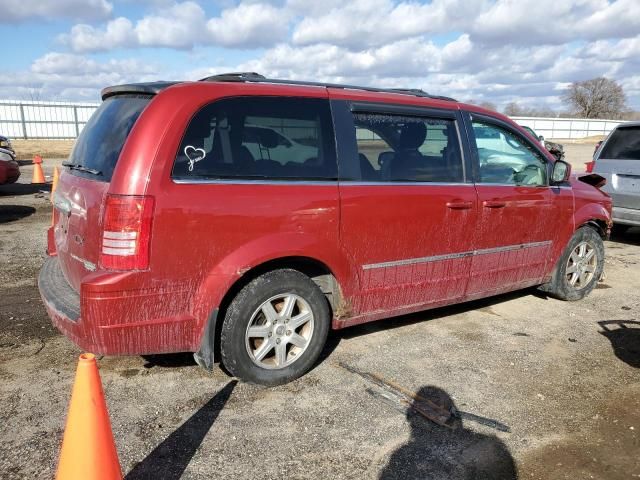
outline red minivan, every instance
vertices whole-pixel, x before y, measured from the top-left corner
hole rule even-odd
[[[503,115],[417,90],[396,90],[268,79],[253,73],[216,75],[197,82],[132,84],[106,88],[102,93],[103,102],[82,131],[60,177],[54,199],[56,219],[48,234],[48,257],[38,277],[41,295],[54,324],[83,349],[101,354],[143,354],[191,351],[199,364],[209,369],[219,359],[230,373],[246,381],[268,385],[282,384],[303,375],[318,360],[329,330],[535,286],[560,299],[577,300],[589,293],[601,276],[604,263],[603,241],[611,227],[611,200],[605,193],[571,176],[569,164],[554,159],[533,137]]]

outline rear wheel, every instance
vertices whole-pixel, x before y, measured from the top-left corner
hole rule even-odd
[[[289,382],[305,374],[316,362],[326,341],[330,320],[330,311],[327,299],[315,283],[307,276],[295,270],[285,269],[269,272],[253,280],[240,291],[228,307],[223,322],[220,339],[222,362],[231,374],[245,381],[270,386]]]
[[[582,299],[592,291],[601,277],[604,267],[604,246],[601,236],[591,227],[581,227],[573,235],[559,260],[550,282],[542,286],[542,290],[559,299],[573,301]]]

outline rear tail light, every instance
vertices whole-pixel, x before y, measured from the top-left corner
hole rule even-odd
[[[143,270],[148,268],[150,253],[150,241],[154,201],[153,197],[146,196],[113,195],[109,194],[106,199],[103,221],[103,229],[100,262],[102,268],[113,270]]]
[[[592,173],[595,165],[595,161],[592,161],[585,163],[587,173]]]

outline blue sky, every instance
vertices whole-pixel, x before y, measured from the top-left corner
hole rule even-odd
[[[219,1],[123,0],[0,0],[0,36],[3,46],[4,71],[0,79],[0,99],[98,100],[100,88],[112,84],[163,79],[194,79],[226,71],[257,71],[268,76],[395,87],[414,87],[464,100],[489,101],[500,107],[513,100],[524,106],[563,110],[562,93],[570,82],[604,75],[623,84],[631,107],[640,111],[640,0],[433,0],[429,2],[384,0],[280,0],[272,3],[265,0]]]

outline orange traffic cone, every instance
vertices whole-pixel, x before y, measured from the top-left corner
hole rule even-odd
[[[59,180],[59,171],[58,167],[54,167],[53,178],[51,190],[50,200],[53,205],[54,198],[54,194]],[[52,208],[52,211],[51,226],[54,226],[56,217],[55,216],[55,204]]]
[[[34,167],[32,179],[32,184],[44,184],[45,180],[42,168],[42,159],[40,155],[35,155],[33,161]]]
[[[68,411],[67,419],[56,477],[57,480],[98,480],[122,479],[122,476],[96,361],[93,354],[85,353],[80,356]]]

